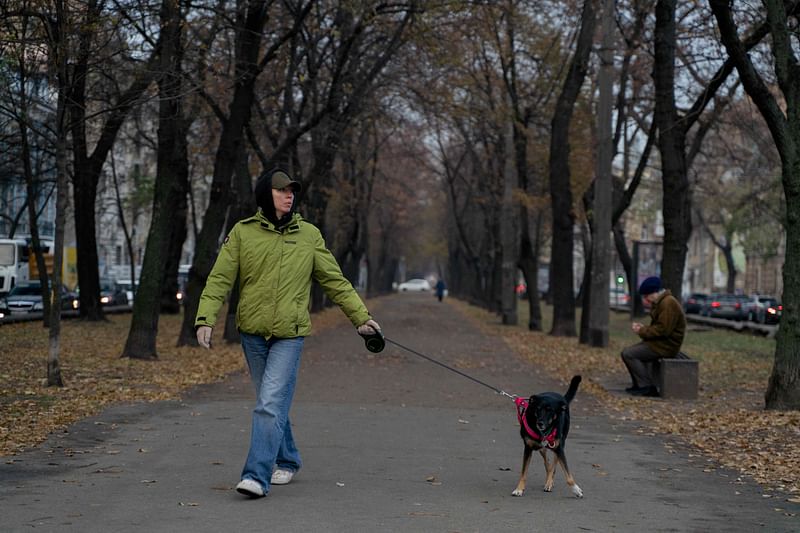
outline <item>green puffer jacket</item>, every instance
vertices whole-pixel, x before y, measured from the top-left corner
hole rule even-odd
[[[318,228],[295,213],[292,220],[280,231],[259,211],[256,215],[238,222],[225,239],[200,299],[195,326],[214,326],[219,312],[239,273],[240,277],[240,296],[236,321],[238,329],[245,333],[267,337],[289,338],[310,335],[311,323],[308,311],[312,278],[318,281],[329,298],[341,308],[354,326],[358,327],[371,318],[367,309],[351,284],[343,275],[335,259],[327,248]]]
[[[643,326],[638,333],[646,345],[655,352],[666,357],[672,357],[678,354],[683,341],[686,329],[686,319],[680,302],[673,296],[669,290],[665,290],[663,294],[655,301],[650,312],[651,322],[650,326]]]

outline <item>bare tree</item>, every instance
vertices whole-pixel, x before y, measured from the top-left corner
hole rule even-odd
[[[95,77],[105,78],[117,72],[106,63],[100,68],[101,60],[119,56],[103,46],[116,42],[103,32],[109,22],[104,0],[89,0],[81,13],[74,14],[82,20],[75,25],[76,53],[70,64],[70,92],[66,102],[71,132],[73,167],[73,184],[76,236],[78,252],[78,274],[80,285],[80,316],[93,320],[103,319],[103,313],[99,296],[99,277],[96,235],[95,208],[98,183],[107,157],[128,114],[141,99],[152,82],[157,71],[159,43],[142,39],[142,43],[151,46],[145,61],[129,60],[135,65],[131,71],[119,76],[128,80],[126,87],[107,102],[107,106],[93,113],[93,107],[101,95],[95,93]],[[96,125],[94,121],[98,117],[104,117],[102,125]],[[91,138],[96,138],[94,149],[89,149]],[[97,127],[97,136],[89,134]],[[124,83],[121,78],[113,86]]]
[[[279,33],[262,56],[263,29],[270,16],[270,6],[274,3],[264,0],[250,2],[237,2],[235,21],[235,62],[234,85],[227,114],[218,108],[217,114],[222,124],[214,165],[213,177],[210,189],[209,204],[203,218],[203,224],[196,243],[194,260],[189,273],[184,304],[184,317],[178,340],[179,345],[195,345],[194,321],[203,287],[213,265],[221,234],[228,216],[231,202],[231,186],[237,159],[241,153],[240,148],[245,139],[245,128],[250,120],[255,94],[255,87],[257,79],[282,46],[299,30],[300,23],[307,14],[312,2],[298,8],[290,26]]]
[[[775,360],[765,396],[767,409],[800,409],[800,355],[798,349],[800,345],[800,329],[798,315],[800,311],[800,112],[800,67],[791,41],[798,38],[790,31],[789,18],[798,16],[798,3],[779,0],[764,0],[765,17],[771,34],[772,66],[783,101],[779,101],[748,54],[733,17],[730,3],[726,0],[710,0],[710,5],[719,26],[720,38],[735,65],[745,90],[758,108],[767,124],[781,159],[783,188],[786,200],[786,254],[783,272],[784,284],[783,302],[784,310],[776,340]]]
[[[45,327],[50,327],[50,278],[44,255],[39,226],[39,210],[36,204],[50,196],[45,192],[49,185],[44,173],[35,171],[34,153],[38,153],[40,158],[50,150],[45,149],[46,142],[36,141],[43,138],[47,107],[41,97],[44,77],[41,65],[30,55],[30,42],[41,42],[45,38],[42,34],[39,14],[32,10],[24,10],[9,21],[8,33],[16,38],[8,44],[6,55],[9,65],[13,65],[14,71],[10,73],[14,81],[9,83],[6,95],[7,99],[3,109],[4,114],[9,115],[15,124],[17,131],[17,149],[8,152],[15,153],[25,185],[26,195],[25,204],[27,211],[30,240],[40,286],[43,305],[43,323]]]
[[[598,76],[599,99],[597,112],[598,118],[597,172],[594,186],[593,231],[591,247],[591,277],[590,306],[583,305],[584,313],[590,311],[588,334],[588,345],[605,348],[608,344],[609,300],[608,284],[609,280],[610,239],[612,216],[612,164],[614,147],[612,134],[613,62],[615,4],[613,0],[605,0],[603,5],[601,31],[602,35],[601,49],[599,53],[600,65]]]
[[[51,77],[57,88],[57,101],[54,127],[56,138],[55,150],[56,154],[57,194],[54,249],[55,248],[52,301],[49,336],[49,346],[47,362],[47,386],[64,386],[60,364],[61,300],[61,278],[66,212],[69,186],[67,168],[67,105],[66,101],[68,89],[67,69],[68,57],[67,41],[68,37],[69,3],[62,0],[54,0],[54,16],[47,25],[50,54]]]
[[[573,236],[575,216],[571,186],[569,159],[570,150],[569,131],[573,111],[586,75],[591,51],[596,20],[594,5],[591,0],[585,0],[581,17],[581,24],[574,54],[556,106],[552,121],[549,170],[552,203],[553,235],[551,258],[551,271],[558,274],[551,276],[551,287],[553,298],[553,324],[550,334],[557,336],[575,336],[575,297],[573,291]]]
[[[656,6],[656,20],[653,77],[655,89],[655,124],[658,130],[658,145],[661,156],[664,228],[664,250],[661,271],[665,286],[671,289],[676,296],[680,296],[689,238],[691,234],[691,191],[688,176],[688,171],[700,149],[706,135],[729,102],[729,98],[714,97],[724,85],[735,65],[730,59],[723,61],[721,65],[708,80],[700,80],[699,75],[688,68],[692,77],[702,89],[691,107],[685,112],[680,112],[676,100],[676,82],[675,63],[678,56],[677,41],[677,11],[679,4],[674,0],[659,0]],[[748,51],[763,39],[767,32],[767,28],[764,24],[755,27],[745,40],[744,45]],[[706,109],[713,101],[715,105],[712,110],[703,114]],[[693,137],[689,137],[690,130],[696,126]],[[680,6],[690,10],[691,6]]]
[[[156,342],[158,328],[160,305],[164,275],[176,234],[185,238],[186,228],[186,198],[188,178],[187,138],[189,122],[184,115],[183,66],[184,45],[182,27],[184,19],[178,0],[162,0],[160,16],[161,30],[159,35],[160,49],[159,53],[160,65],[157,82],[159,87],[159,117],[157,161],[157,172],[150,226],[142,269],[142,274],[134,303],[130,330],[122,356],[139,359],[157,359]],[[179,238],[178,250],[185,239]],[[183,215],[176,217],[175,212]]]
[[[17,11],[5,9],[6,5],[1,6],[3,18],[11,24],[19,23],[26,37],[24,44],[46,52],[46,63],[37,64],[38,74],[47,78],[52,87],[56,89],[56,112],[47,117],[50,122],[48,126],[39,125],[31,117],[51,110],[41,101],[36,103],[37,113],[29,107],[27,97],[21,93],[22,104],[18,109],[22,111],[20,124],[23,138],[23,152],[29,152],[27,130],[36,130],[36,134],[55,146],[56,180],[56,213],[54,233],[53,274],[51,282],[43,262],[39,262],[39,269],[43,276],[43,299],[50,304],[45,311],[49,325],[49,345],[46,360],[46,386],[64,386],[60,363],[61,304],[63,250],[65,218],[68,196],[67,138],[68,134],[67,113],[69,42],[69,4],[61,0],[56,0],[52,3],[20,4]],[[33,57],[27,49],[22,51],[18,84],[24,87],[28,85],[24,57]],[[30,210],[30,223],[34,232],[38,214],[35,210]],[[33,168],[26,168],[30,184],[32,180]],[[35,196],[35,187],[29,187],[28,196]],[[38,236],[35,242],[38,248]]]

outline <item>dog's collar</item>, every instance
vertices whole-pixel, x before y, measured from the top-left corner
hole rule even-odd
[[[557,429],[555,428],[546,436],[542,436],[532,429],[527,422],[525,415],[529,403],[526,399],[519,397],[514,399],[517,409],[518,421],[524,428],[530,437],[536,441],[549,448],[555,448],[556,444],[555,442]]]

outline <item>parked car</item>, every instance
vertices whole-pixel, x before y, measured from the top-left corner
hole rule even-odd
[[[702,315],[710,317],[741,321],[747,317],[746,297],[740,295],[728,294],[712,294],[706,301]]]
[[[782,312],[782,307],[775,297],[760,295],[754,295],[748,300],[747,307],[747,320],[763,324],[775,324],[779,322]]]
[[[782,304],[776,301],[771,305],[767,306],[762,323],[767,324],[777,324],[780,322],[782,314]]]
[[[191,268],[191,265],[187,264],[185,265],[180,265],[179,267],[177,279],[178,285],[178,290],[176,294],[176,298],[181,305],[184,301],[186,293],[186,287],[188,283],[189,272]]]
[[[136,287],[130,279],[122,279],[116,281],[115,284],[117,289],[125,293],[127,303],[129,306],[133,304]]]
[[[424,279],[410,279],[398,285],[398,292],[421,292],[430,291],[431,289],[430,283]]]
[[[102,278],[99,281],[99,290],[100,288],[99,300],[102,306],[121,306],[128,305],[127,292],[121,288],[113,280]],[[75,292],[79,297],[80,293],[80,286],[76,286]]]
[[[623,288],[619,287],[614,287],[609,289],[609,302],[611,306],[618,307],[626,307],[630,305],[630,297]]]
[[[704,307],[709,296],[704,293],[691,293],[686,299],[684,303],[684,312],[687,314],[698,314],[702,313]]]
[[[100,279],[100,301],[102,305],[115,306],[124,306],[128,305],[127,293],[119,287],[112,279]]]
[[[22,314],[26,313],[43,312],[43,302],[41,292],[41,283],[37,281],[18,284],[14,287],[4,299],[0,300],[0,312],[5,315]],[[61,285],[61,298],[62,310],[72,310],[78,308],[78,299],[76,294],[70,291]]]

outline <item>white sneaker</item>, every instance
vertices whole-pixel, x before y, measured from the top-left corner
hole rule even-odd
[[[256,498],[265,496],[264,490],[260,484],[254,480],[250,479],[242,479],[236,486],[236,490],[240,493],[252,498]]]
[[[276,485],[285,485],[291,482],[294,475],[293,471],[281,469],[276,469],[273,473],[271,477],[271,484]]]

